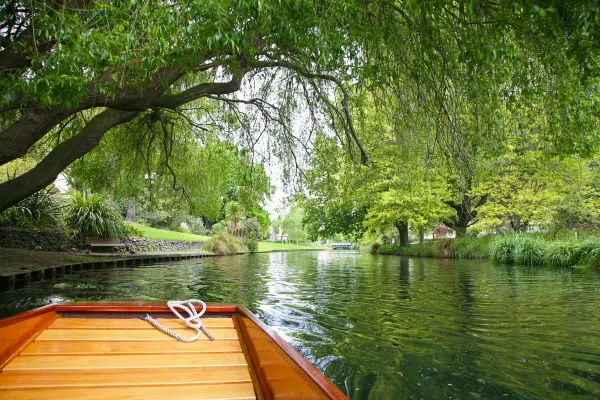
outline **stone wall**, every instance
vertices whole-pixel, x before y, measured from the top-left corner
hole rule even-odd
[[[77,243],[70,238],[64,231],[56,229],[52,230],[26,230],[17,228],[3,227],[0,230],[0,247],[50,251],[69,251],[73,248],[85,249],[89,247],[83,243]],[[179,241],[167,240],[160,240],[144,238],[130,238],[121,242],[126,246],[120,248],[121,251],[146,252],[181,251],[196,249],[200,249],[204,243],[200,242]],[[118,251],[119,248],[107,248],[106,251]]]
[[[179,251],[196,249],[200,249],[204,243],[202,242],[179,241],[169,240],[162,240],[143,238],[130,238],[121,242],[126,245],[127,251],[142,252],[152,252],[175,251]]]
[[[73,242],[64,231],[58,229],[44,230],[27,230],[16,228],[2,227],[0,230],[0,247],[50,251],[68,251],[75,246]]]

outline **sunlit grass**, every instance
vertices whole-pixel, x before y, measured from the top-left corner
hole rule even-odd
[[[211,238],[208,236],[204,236],[186,233],[165,230],[153,228],[141,224],[135,223],[128,223],[142,232],[144,237],[151,239],[164,240],[171,240],[194,241],[199,241],[206,242]]]
[[[202,241],[203,242],[207,242],[212,237],[165,230],[153,228],[137,223],[128,223],[142,232],[144,237],[151,239],[164,240]],[[299,250],[322,249],[323,247],[310,246],[284,243],[268,242],[259,242],[258,248],[258,252],[278,251],[287,250]]]

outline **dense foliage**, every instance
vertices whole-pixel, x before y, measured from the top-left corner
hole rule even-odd
[[[600,194],[598,172],[599,143],[600,11],[586,0],[526,1],[503,2],[474,0],[408,1],[284,1],[266,0],[218,1],[75,1],[11,0],[0,6],[0,211],[7,210],[51,183],[64,171],[72,188],[105,196],[132,221],[140,216],[149,224],[177,230],[211,230],[241,236],[244,219],[256,218],[265,237],[271,223],[263,207],[273,189],[265,169],[277,158],[286,183],[299,190],[297,205],[277,223],[293,242],[338,237],[367,241],[384,240],[408,245],[411,235],[422,243],[427,232],[444,223],[463,235],[471,233],[511,233],[537,229],[557,233],[563,229],[591,230],[599,225]]]
[[[58,191],[53,185],[31,195],[0,214],[0,225],[4,224],[6,225],[29,229],[38,228],[51,228],[61,226],[61,221],[63,205]]]
[[[373,254],[452,258],[488,259],[500,263],[539,266],[562,267],[600,267],[600,242],[598,238],[591,237],[578,240],[564,237],[554,240],[534,235],[516,234],[518,235],[502,235],[493,238],[489,236],[482,238],[468,237],[453,239],[443,239],[427,242],[422,246],[415,244],[406,247],[390,244],[378,244],[373,246],[372,250]]]
[[[97,195],[84,195],[80,193],[75,193],[66,207],[66,211],[65,224],[77,237],[84,240],[89,237],[113,238],[124,237],[131,233],[131,228],[124,221],[123,217],[109,204],[107,200]]]

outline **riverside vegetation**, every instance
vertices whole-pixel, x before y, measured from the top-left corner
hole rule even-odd
[[[370,250],[372,254],[447,258],[488,259],[497,263],[557,267],[600,267],[600,237],[586,237],[577,239],[572,237],[566,237],[554,240],[549,240],[542,235],[536,234],[514,234],[510,235],[475,237],[461,237],[454,239],[441,239],[426,241],[422,245],[414,244],[405,247],[391,244],[373,244]]]
[[[519,234],[530,230],[591,232],[600,226],[600,10],[587,0],[557,0],[553,2],[456,0],[422,1],[349,0],[283,1],[276,0],[170,1],[167,6],[159,2],[98,0],[92,2],[11,0],[0,3],[0,212],[12,213],[28,201],[63,174],[70,190],[105,199],[122,218],[154,228],[215,236],[207,246],[216,249],[255,248],[256,239],[243,234],[243,222],[256,219],[264,239],[271,227],[292,241],[341,240],[409,244],[409,235],[423,239],[424,233],[443,223],[462,236],[469,234]],[[286,217],[272,223],[265,207],[274,190],[266,167],[276,166],[294,204]],[[481,254],[492,252],[459,240],[453,245],[431,244],[432,251]],[[527,242],[530,263],[546,263],[537,253],[561,254],[551,246]],[[86,235],[82,220],[70,219]]]

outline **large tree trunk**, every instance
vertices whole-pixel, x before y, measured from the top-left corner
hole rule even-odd
[[[61,143],[52,151],[34,168],[20,176],[4,183],[0,184],[0,213],[4,210],[51,184],[63,170],[75,160],[91,151],[99,142],[107,131],[116,126],[133,119],[139,113],[128,111],[123,111],[108,109],[97,115],[75,136]]]
[[[400,246],[403,247],[407,247],[409,244],[409,228],[408,223],[403,222],[399,222],[395,224],[395,225],[399,232],[400,242]]]
[[[130,197],[128,200],[126,214],[126,220],[130,222],[136,222],[136,201],[135,197]]]
[[[421,226],[419,226],[418,231],[418,235],[419,245],[422,246],[424,245],[424,228]]]
[[[454,229],[458,238],[466,235],[468,227],[477,215],[477,208],[486,203],[488,196],[483,196],[477,199],[468,195],[464,194],[460,203],[447,202],[447,204],[456,210],[457,218],[452,221],[446,221],[446,225]]]
[[[43,137],[54,127],[70,115],[73,111],[59,110],[45,111],[33,108],[25,112],[25,113],[20,119],[0,133],[0,165],[4,164],[25,155],[30,147]]]

